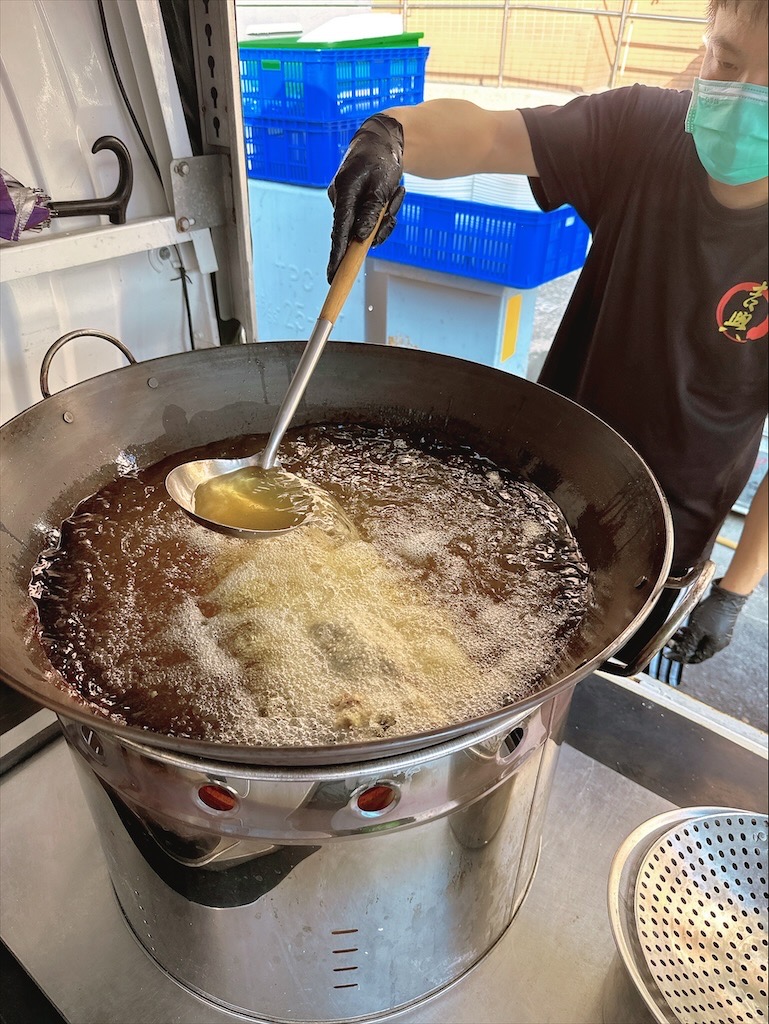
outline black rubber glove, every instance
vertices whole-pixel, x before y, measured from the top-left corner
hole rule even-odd
[[[378,245],[388,237],[395,225],[395,218],[406,190],[400,185],[403,168],[403,155],[404,141],[403,128],[397,120],[384,114],[377,114],[367,119],[353,137],[328,191],[334,210],[331,252],[327,270],[327,280],[331,282],[351,240],[364,241],[370,234],[382,209],[390,205],[372,245]]]
[[[721,580],[713,582],[709,596],[699,603],[692,613],[688,624],[677,631],[671,640],[666,654],[670,660],[687,664],[695,664],[706,660],[727,647],[732,638],[736,621],[740,612],[748,599],[748,595],[740,595],[719,587]]]

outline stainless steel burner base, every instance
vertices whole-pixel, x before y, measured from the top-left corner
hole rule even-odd
[[[59,740],[4,780],[0,792],[4,822],[1,884],[3,938],[65,1018],[73,1024],[211,1024],[248,1019],[204,1001],[177,985],[140,949],[124,923],[112,891],[100,845],[65,743]],[[601,985],[615,949],[605,908],[606,877],[616,847],[638,822],[674,806],[564,745],[548,810],[540,867],[528,897],[506,934],[472,972],[428,1001],[396,1015],[405,1024],[483,1024],[487,1022],[594,1024],[601,1020]]]
[[[678,805],[644,787],[645,776],[656,780],[660,765],[657,746],[672,760],[665,785],[695,799],[712,798],[738,805],[746,800],[759,811],[765,803],[766,737],[730,728],[729,719],[705,720],[703,706],[681,694],[667,693],[658,701],[658,686],[602,681],[579,685],[547,812],[540,865],[528,896],[505,936],[470,973],[426,1002],[392,1017],[404,1024],[599,1024],[604,1021],[607,976],[617,956],[606,909],[606,887],[612,858],[623,840],[644,820]],[[1,931],[3,940],[70,1024],[214,1024],[250,1020],[205,1002],[178,986],[147,957],[125,926],[113,894],[101,848],[65,743],[59,739],[4,776],[0,785],[0,871]],[[624,761],[607,756],[615,771],[596,759],[607,755],[593,742],[595,758],[570,746],[578,739],[584,751],[598,711],[609,716],[612,748],[622,748]],[[693,774],[694,756],[710,766],[707,774]],[[632,769],[636,782],[620,773]]]

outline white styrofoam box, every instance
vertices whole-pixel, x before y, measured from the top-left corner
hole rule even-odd
[[[511,208],[529,210],[538,210],[539,206],[534,198],[528,177],[524,175],[515,175],[486,173],[443,179],[427,179],[408,173],[403,176],[406,190],[421,194],[483,203]]]
[[[412,191],[420,194],[464,200],[472,200],[473,175],[441,179],[429,179],[406,173],[404,177],[404,185],[407,192]]]
[[[400,35],[404,33],[403,15],[398,14],[370,13],[347,14],[329,19],[320,25],[302,34],[300,41],[304,43],[309,42],[337,42],[349,40],[367,39]]]
[[[272,24],[252,24],[247,27],[244,32],[239,32],[240,38],[251,39],[257,39],[267,41],[271,39],[290,37],[294,36],[298,37],[302,32],[302,25],[298,22],[280,22]]]
[[[332,339],[410,346],[467,359],[526,375],[537,290],[521,291],[504,286],[394,263],[377,258],[373,249],[351,291],[332,334]],[[259,341],[308,339],[328,290],[325,277],[333,215],[331,205],[324,190],[250,179],[249,189]]]
[[[367,259],[366,296],[366,341],[374,343],[413,348],[461,358],[507,371],[522,376],[526,375],[533,328],[537,289],[520,290],[479,280],[441,273],[376,258],[375,253]]]
[[[488,204],[526,210],[536,210],[540,209],[533,195],[528,177],[524,175],[486,174],[473,175],[472,199],[476,202],[483,202]]]
[[[333,210],[325,190],[252,179],[248,182],[254,266],[254,275],[259,341],[307,339],[312,331],[328,292],[326,269],[329,255]],[[364,268],[355,281],[331,335],[332,340],[362,341],[364,337]]]

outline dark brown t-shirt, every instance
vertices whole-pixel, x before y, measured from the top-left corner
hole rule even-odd
[[[620,432],[649,464],[670,502],[675,532],[674,567],[680,571],[707,556],[721,525],[752,472],[767,406],[767,207],[740,212],[724,208],[712,197],[691,136],[683,131],[690,93],[635,86],[573,100],[564,106],[522,110],[540,177],[530,180],[539,205],[547,211],[568,203],[574,206],[593,232],[591,250],[540,376],[540,383],[582,404]]]

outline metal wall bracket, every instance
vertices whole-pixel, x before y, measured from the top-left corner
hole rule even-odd
[[[176,226],[180,232],[195,231],[224,224],[226,219],[225,182],[230,176],[229,161],[223,153],[196,157],[185,157],[171,162],[171,175]]]
[[[245,328],[246,339],[255,342],[257,335],[249,197],[241,100],[236,5],[230,0],[188,0],[200,119],[203,132],[203,147],[205,154],[226,152],[230,164],[224,180],[228,206],[226,221],[212,232],[213,244],[221,270],[216,279],[219,321],[236,321]]]
[[[192,6],[192,29],[196,38],[198,54],[198,79],[204,137],[208,146],[230,147],[231,143],[230,133],[232,104],[230,83],[228,82],[227,65],[231,59],[228,36],[225,23],[213,0],[200,0]],[[237,63],[237,50],[233,58]]]

